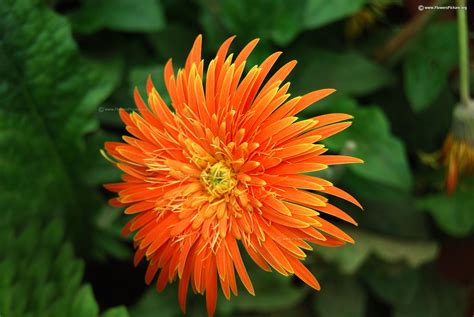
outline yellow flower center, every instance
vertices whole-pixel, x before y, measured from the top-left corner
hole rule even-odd
[[[227,166],[224,162],[220,161],[212,165],[208,165],[206,169],[202,171],[200,178],[202,183],[204,184],[207,190],[213,197],[217,198],[224,195],[228,193],[236,186],[237,182],[235,175],[231,168]]]

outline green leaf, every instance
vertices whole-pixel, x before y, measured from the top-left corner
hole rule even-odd
[[[49,225],[41,225],[42,221],[29,217],[28,224],[18,225],[14,223],[0,223],[0,232],[11,239],[3,240],[3,247],[0,256],[0,315],[12,317],[36,316],[53,317],[73,316],[78,317],[90,317],[97,316],[98,308],[89,285],[80,289],[83,271],[83,262],[75,257],[70,244],[64,241],[62,234],[64,227],[62,222],[54,219]]]
[[[120,307],[116,307],[108,309],[108,310],[101,315],[101,317],[129,317],[129,316],[128,312],[125,306],[118,306]]]
[[[207,5],[202,8],[201,13],[199,17],[199,22],[203,30],[204,30],[206,45],[204,45],[203,49],[212,53],[215,54],[221,44],[230,36],[230,32],[226,28],[221,19],[218,13],[218,11],[211,6]],[[252,34],[247,37],[251,38]]]
[[[158,293],[154,287],[149,289],[141,298],[137,304],[133,306],[130,310],[130,317],[155,317],[159,311],[159,317],[176,317],[182,315],[178,304],[177,295],[177,289],[176,285],[169,285],[162,293]]]
[[[98,240],[97,245],[96,253],[97,258],[101,258],[105,260],[108,254],[109,255],[115,258],[124,260],[128,262],[133,255],[130,249],[129,245],[125,244],[125,238],[120,235],[120,230],[116,230],[119,232],[115,232],[111,229],[105,230],[105,229],[98,233],[97,240]],[[112,212],[118,212],[116,209]]]
[[[146,92],[146,83],[149,76],[151,76],[155,87],[165,103],[170,107],[171,105],[171,100],[165,85],[164,78],[164,65],[153,65],[143,66],[139,66],[133,67],[130,71],[129,76],[130,91],[131,95],[136,86],[139,90],[142,95]]]
[[[367,1],[368,0],[354,0],[350,1],[344,0],[335,0],[331,1],[319,0],[308,0],[306,5],[304,19],[305,26],[308,28],[317,28],[336,21],[353,14],[360,10]]]
[[[91,317],[98,316],[99,311],[99,307],[95,301],[94,296],[92,289],[90,285],[84,285],[78,292],[76,296],[72,305],[72,311],[75,312],[75,316],[80,317]]]
[[[45,229],[43,233],[43,238],[42,236],[43,241],[48,241],[48,244],[55,248],[59,246],[60,242],[61,243],[64,236],[64,228],[62,224],[59,220],[55,219],[53,219],[48,225]]]
[[[158,55],[165,60],[172,58],[173,60],[173,64],[180,65],[184,65],[186,58],[193,43],[198,33],[193,29],[186,27],[181,24],[168,24],[163,30],[156,33],[148,34],[147,37],[148,41],[153,47]],[[204,38],[203,50],[208,48],[209,37],[207,33]],[[161,74],[159,78],[163,78],[163,74]]]
[[[425,215],[417,208],[415,199],[410,191],[408,192],[368,180],[357,175],[351,171],[347,171],[341,178],[340,187],[346,190],[363,202],[364,211],[361,215],[359,211],[355,211],[357,218],[359,225],[366,229],[396,237],[408,239],[428,239],[431,235],[431,229]]]
[[[362,273],[364,279],[372,289],[378,297],[380,297],[382,300],[395,306],[407,305],[413,301],[421,286],[422,280],[419,271],[398,264],[384,265],[378,261],[374,261],[364,269]]]
[[[361,285],[353,278],[342,276],[344,277],[333,278],[329,280],[325,279],[321,280],[322,286],[322,291],[315,296],[314,309],[320,317],[365,317],[366,295]]]
[[[275,11],[273,14],[274,26],[270,35],[274,42],[281,46],[284,46],[288,44],[301,32],[303,28],[304,10],[305,0],[297,0],[291,2],[285,1],[281,1],[282,4],[277,6]]]
[[[25,218],[33,215],[48,218],[63,215],[66,210],[67,224],[72,224],[66,232],[76,238],[83,250],[87,250],[87,245],[94,239],[82,239],[86,232],[90,235],[93,212],[100,201],[96,193],[82,183],[82,177],[88,158],[84,155],[85,151],[83,136],[97,128],[98,123],[94,116],[97,105],[111,93],[114,83],[101,67],[81,57],[73,40],[66,20],[52,12],[40,0],[29,0],[19,1],[8,0],[0,2],[0,33],[5,35],[0,42],[0,74],[2,81],[0,88],[0,129],[2,136],[0,146],[2,153],[0,182],[10,184],[0,195],[0,203],[6,207],[4,220],[22,224]]]
[[[304,28],[303,21],[306,0],[296,0],[291,2],[283,0],[243,0],[239,1],[227,0],[222,0],[217,3],[209,4],[203,6],[203,12],[201,18],[201,22],[205,29],[207,34],[216,39],[223,37],[222,26],[228,31],[227,34],[236,34],[243,37],[247,41],[258,37],[264,42],[271,40],[275,42],[279,45],[286,45],[292,41]]]
[[[104,143],[110,141],[120,141],[120,139],[117,135],[100,130],[96,133],[88,137],[86,141],[86,151],[85,155],[90,158],[87,170],[83,174],[84,182],[92,186],[97,184],[112,183],[117,181],[120,177],[120,171],[100,154],[100,150],[104,148]],[[116,111],[105,111],[105,109],[111,109],[111,107],[106,105],[99,107],[98,112],[103,111],[103,116],[119,116]],[[100,217],[100,212],[96,211],[97,218]],[[117,209],[114,210],[118,213]]]
[[[365,160],[364,164],[353,164],[348,167],[351,171],[360,176],[382,184],[409,191],[413,184],[413,179],[408,164],[403,143],[391,134],[389,124],[384,114],[379,108],[373,107],[359,107],[354,101],[344,99],[338,101],[331,106],[331,112],[340,112],[350,114],[354,116],[353,125],[345,132],[332,136],[325,141],[329,149],[339,151],[343,150],[348,154]]]
[[[155,87],[162,97],[163,98],[167,98],[169,103],[169,98],[164,81],[164,65],[148,65],[146,66],[138,66],[131,69],[129,76],[129,81],[131,89],[131,93],[133,93],[133,90],[136,86],[143,94],[145,91],[146,83],[149,76],[152,78]]]
[[[130,0],[102,0],[98,1],[90,0],[84,2],[81,8],[68,16],[73,26],[74,31],[85,33],[92,33],[104,28],[108,28],[113,30],[129,32],[155,32],[161,30],[165,24],[165,17],[159,1],[155,0],[142,0],[138,1]]]
[[[373,103],[380,106],[392,123],[391,131],[402,139],[408,152],[414,154],[421,151],[431,153],[439,150],[441,140],[448,132],[451,125],[453,108],[458,101],[458,97],[453,94],[454,90],[447,86],[443,90],[438,98],[428,108],[421,112],[414,113],[405,95],[400,93],[404,89],[401,80],[397,83],[379,91],[370,97]],[[429,129],[423,128],[429,126]]]
[[[222,295],[219,299],[218,310],[223,313],[228,313],[232,311],[242,311],[277,312],[284,309],[289,309],[296,306],[303,298],[306,294],[305,288],[299,288],[293,285],[291,278],[275,274],[271,274],[256,268],[250,273],[255,290],[255,296],[250,295],[245,291],[239,292],[239,296],[227,301]]]
[[[372,254],[387,262],[391,263],[403,261],[412,267],[417,267],[434,259],[438,252],[438,247],[436,243],[431,241],[417,241],[393,238],[360,230],[346,229],[345,231],[356,240],[355,245],[347,245],[337,248],[318,248],[319,252],[323,258],[332,263],[337,264],[341,272],[348,274],[355,273]]]
[[[328,88],[333,88],[337,90],[337,95],[348,95],[361,96],[375,91],[392,82],[392,75],[388,70],[371,61],[359,53],[355,51],[335,52],[303,45],[296,47],[295,51],[288,52],[288,56],[298,56],[298,63],[292,76],[292,82],[295,86],[298,93],[306,93],[315,89]]]
[[[466,302],[465,295],[463,290],[446,281],[442,280],[439,276],[432,274],[424,274],[420,286],[414,295],[412,300],[402,305],[395,305],[395,310],[394,317],[445,317],[443,316],[460,317],[465,316]],[[403,281],[398,281],[399,283]]]
[[[427,210],[434,218],[439,227],[440,227],[447,233],[454,236],[465,236],[474,231],[474,194],[473,196],[474,186],[471,184],[462,183],[452,195],[448,195],[444,193],[435,194],[424,197],[419,200],[419,207]]]
[[[449,71],[456,65],[458,56],[457,33],[457,29],[455,21],[433,24],[428,27],[420,37],[416,40],[415,45],[408,54],[404,62],[404,85],[405,93],[414,111],[422,111],[431,105],[439,95],[447,83]]]

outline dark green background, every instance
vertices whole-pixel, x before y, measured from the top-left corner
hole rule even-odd
[[[416,8],[420,1],[373,0],[225,0],[178,1],[164,0],[0,0],[0,232],[0,316],[166,317],[179,315],[175,284],[159,295],[144,285],[144,266],[132,267],[130,238],[120,237],[120,231],[127,218],[106,203],[111,196],[101,188],[101,184],[118,180],[119,173],[98,154],[105,140],[118,140],[125,133],[117,112],[118,106],[133,110],[132,91],[135,85],[143,92],[148,73],[152,75],[161,94],[165,94],[162,78],[163,64],[172,56],[175,65],[182,65],[195,37],[202,33],[204,38],[204,58],[208,62],[222,41],[235,34],[234,53],[254,37],[260,37],[260,43],[247,62],[249,68],[277,49],[284,52],[281,63],[297,58],[298,64],[290,79],[292,95],[296,95],[323,88],[336,88],[337,93],[305,110],[306,117],[329,112],[346,112],[355,116],[353,127],[325,142],[332,151],[356,156],[366,160],[363,165],[334,168],[320,175],[327,178],[355,195],[365,207],[364,212],[335,200],[360,223],[356,228],[344,227],[356,240],[357,244],[334,249],[316,247],[306,262],[322,284],[322,292],[314,292],[297,280],[259,271],[248,261],[248,267],[258,295],[252,298],[241,289],[240,295],[229,302],[220,296],[216,316],[307,316],[340,317],[383,316],[410,317],[472,316],[474,258],[474,180],[464,175],[457,191],[451,197],[444,194],[444,167],[439,164],[428,164],[421,158],[440,149],[450,127],[452,110],[458,101],[456,12],[438,12],[413,38],[382,61],[375,61],[374,54],[407,23],[419,14]],[[203,297],[190,295],[188,316],[205,316]],[[357,36],[348,36],[365,12],[376,19],[372,26],[362,23]]]

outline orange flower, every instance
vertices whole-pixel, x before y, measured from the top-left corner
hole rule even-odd
[[[442,159],[447,167],[446,176],[446,191],[451,195],[455,190],[459,181],[459,175],[465,174],[474,171],[474,146],[463,140],[459,140],[449,133],[445,140],[442,151]]]
[[[314,276],[301,262],[306,256],[304,251],[313,249],[308,242],[324,246],[338,246],[354,240],[319,214],[328,214],[355,224],[351,217],[330,203],[326,197],[309,191],[316,191],[340,197],[361,207],[352,196],[323,179],[302,174],[322,170],[333,164],[358,163],[362,160],[346,156],[323,155],[327,150],[323,145],[314,143],[349,127],[350,114],[328,114],[297,122],[296,114],[335,91],[331,89],[319,90],[288,100],[289,83],[282,84],[296,63],[292,60],[264,81],[281,52],[269,56],[260,66],[255,66],[242,78],[246,60],[259,40],[252,41],[234,58],[226,53],[234,37],[225,41],[209,64],[204,78],[204,62],[201,58],[201,36],[198,36],[183,68],[174,73],[171,60],[165,65],[164,78],[174,111],[170,111],[149,79],[147,84],[148,104],[141,98],[137,88],[134,94],[136,104],[140,113],[128,113],[121,109],[120,115],[132,137],[123,136],[125,143],[109,142],[105,144],[106,151],[117,161],[113,163],[124,172],[121,183],[104,185],[108,190],[118,193],[118,197],[110,201],[113,206],[126,206],[125,213],[135,215],[123,230],[124,235],[135,231],[134,242],[136,249],[135,266],[146,256],[148,264],[145,280],[149,284],[158,272],[157,289],[162,291],[168,282],[179,279],[179,303],[184,312],[189,283],[195,293],[205,294],[208,313],[212,317],[216,306],[218,282],[227,300],[232,294],[237,295],[236,273],[249,293],[254,294],[254,289],[241,257],[240,248],[244,249],[258,266],[267,271],[273,269],[284,275],[295,275],[317,291],[321,288]]]
[[[453,113],[453,121],[451,131],[446,138],[441,151],[441,161],[447,166],[446,177],[446,189],[449,194],[454,192],[458,184],[460,176],[474,172],[474,104],[469,104],[468,106],[460,105],[456,106]]]

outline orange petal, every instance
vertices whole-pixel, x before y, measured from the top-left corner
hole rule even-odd
[[[314,160],[319,163],[329,165],[345,164],[358,163],[363,163],[364,161],[360,159],[349,156],[339,155],[320,155]]]
[[[318,163],[296,163],[290,164],[286,163],[281,163],[281,164],[275,167],[270,168],[266,172],[270,174],[280,175],[291,174],[310,172],[322,170],[327,168],[327,165]]]
[[[200,63],[201,57],[202,37],[202,35],[198,35],[195,40],[192,48],[188,56],[186,61],[185,68],[189,71],[193,63],[197,64],[196,65]]]
[[[227,246],[229,250],[230,254],[235,266],[235,268],[243,284],[247,290],[251,295],[255,295],[255,292],[253,286],[249,277],[246,269],[241,257],[240,252],[238,248],[236,240],[232,236],[227,236]]]
[[[294,228],[305,228],[311,225],[306,222],[300,220],[293,217],[282,214],[272,208],[264,208],[266,207],[262,208],[263,213],[262,216],[269,220],[270,220],[279,224]]]
[[[155,264],[149,264],[145,275],[145,281],[147,285],[149,285],[153,279],[158,270],[158,266]]]
[[[320,207],[316,207],[316,209],[330,215],[334,216],[351,223],[357,226],[357,222],[345,212],[335,206],[331,204],[327,203],[326,206]]]
[[[240,66],[241,63],[244,62],[251,53],[260,40],[258,38],[249,42],[242,50],[238,55],[235,60],[234,63],[236,66]]]
[[[189,263],[192,263],[192,258],[188,259],[188,261],[189,261],[188,265],[183,265],[184,269],[180,278],[178,289],[178,298],[181,309],[185,314],[186,312],[186,303],[187,293],[189,285],[189,282],[191,274],[191,266]]]
[[[314,130],[305,134],[305,136],[317,135],[321,135],[321,140],[331,136],[344,130],[349,127],[352,123],[353,122],[340,122],[342,123],[337,123],[325,126],[321,128],[314,129]]]
[[[296,277],[297,276],[304,282],[316,290],[320,290],[320,284],[311,272],[297,259],[289,257],[289,261],[294,269]]]
[[[314,103],[322,99],[335,92],[337,90],[333,89],[320,89],[322,90],[317,90],[309,93],[303,96],[301,100],[295,105],[294,109],[291,113],[291,115],[295,115]]]
[[[317,121],[318,121],[318,127],[321,127],[330,124],[338,122],[345,120],[351,119],[354,117],[352,116],[347,114],[339,113],[333,113],[329,114],[326,114],[314,117],[312,118]]]
[[[452,194],[455,190],[457,186],[458,180],[458,171],[457,164],[456,160],[452,159],[450,161],[449,159],[448,169],[446,179],[446,186],[448,194]]]
[[[279,193],[281,197],[289,201],[295,202],[303,205],[308,206],[318,207],[325,206],[327,199],[322,196],[309,192],[303,190],[299,190],[291,188],[285,188],[284,192]]]
[[[125,209],[124,213],[126,214],[130,214],[141,213],[141,212],[153,209],[155,207],[155,203],[153,202],[144,201],[136,203]]]
[[[205,270],[206,280],[205,282],[206,286],[206,304],[208,315],[210,317],[214,315],[216,307],[217,301],[217,279],[216,268],[215,257],[211,255],[208,258],[206,262],[206,272]]]
[[[322,191],[329,194],[343,199],[352,203],[362,209],[363,209],[362,205],[351,195],[345,191],[337,187],[333,186],[326,186]]]
[[[266,199],[262,201],[264,204],[273,209],[283,214],[284,215],[291,216],[291,212],[290,211],[284,203],[280,200],[270,195],[266,197]]]
[[[158,278],[156,284],[156,288],[158,292],[162,292],[165,288],[168,281],[168,272],[169,268],[170,267],[166,266],[161,269],[161,270]]]
[[[340,229],[334,225],[323,219],[319,217],[316,217],[317,219],[322,225],[321,227],[318,227],[318,230],[325,232],[339,239],[350,243],[354,243],[354,240],[348,235]]]

